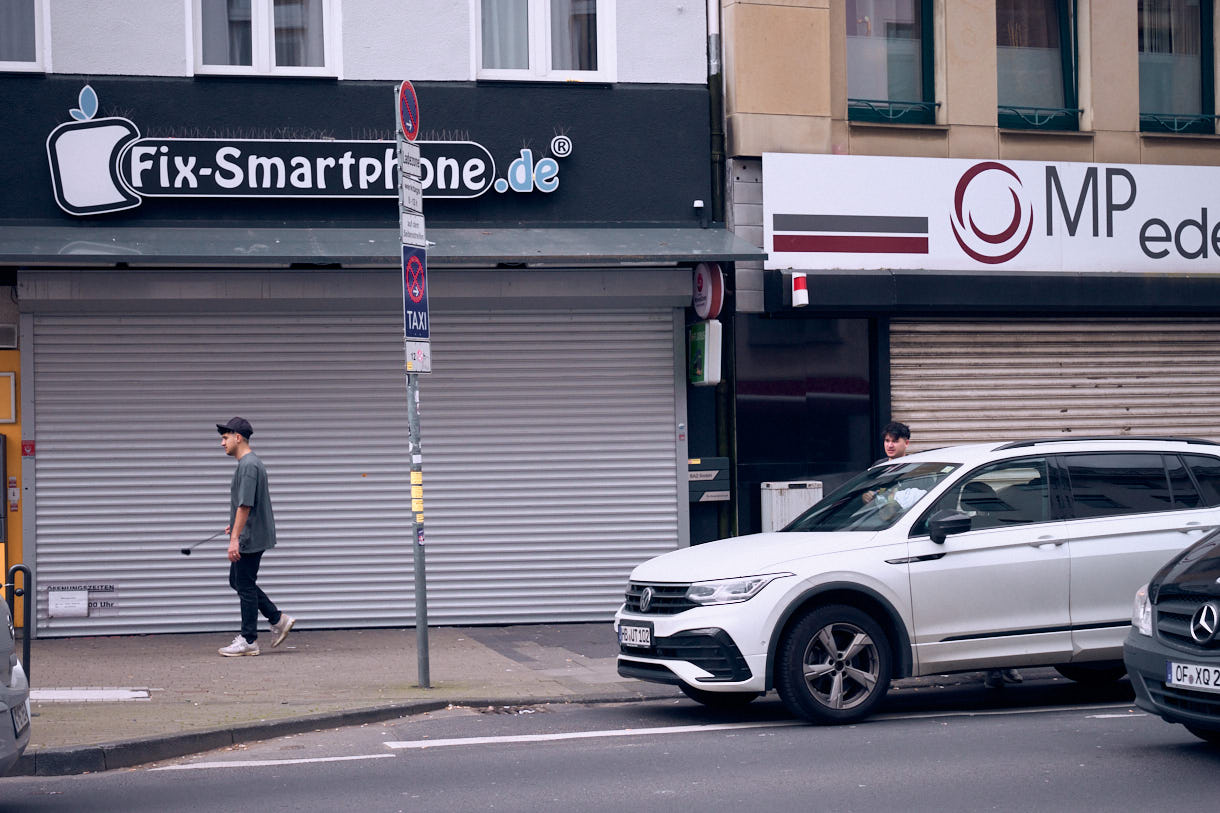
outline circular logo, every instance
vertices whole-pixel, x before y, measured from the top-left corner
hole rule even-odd
[[[640,611],[646,613],[649,611],[654,597],[654,590],[650,587],[645,587],[640,596]]]
[[[424,267],[418,257],[413,256],[408,259],[405,271],[405,286],[407,295],[412,302],[418,304],[422,301],[425,291]]]
[[[1032,232],[1033,209],[1024,192],[1021,180],[1013,170],[999,162],[987,161],[976,164],[964,173],[956,186],[951,224],[955,238],[964,252],[974,260],[988,264],[1004,263],[1016,257],[1026,245]]]
[[[1220,606],[1214,601],[1200,606],[1193,615],[1189,628],[1192,637],[1198,644],[1209,644],[1215,637],[1220,624]]]

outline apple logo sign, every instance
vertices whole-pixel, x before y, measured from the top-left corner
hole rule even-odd
[[[94,119],[98,109],[97,94],[86,84],[79,94],[78,107],[69,111],[75,121],[59,125],[48,135],[47,148],[55,200],[64,211],[74,215],[88,215],[125,210],[140,205],[142,199],[125,186],[119,172],[119,161],[124,148],[139,137],[139,130],[130,120],[119,117]]]

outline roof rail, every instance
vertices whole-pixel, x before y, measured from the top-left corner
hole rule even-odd
[[[1010,442],[997,447],[995,451],[1029,447],[1042,444],[1100,441],[1148,441],[1189,443],[1213,446],[1220,446],[1217,442],[1200,438],[1160,436],[1112,435],[1110,436],[1076,436],[1070,437],[1034,439]]]

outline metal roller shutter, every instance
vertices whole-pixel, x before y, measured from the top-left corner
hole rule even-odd
[[[1168,320],[1110,319],[1078,320],[995,319],[984,321],[893,321],[890,334],[892,415],[912,426],[912,450],[969,442],[1071,435],[1182,435],[1220,440],[1220,320]]]
[[[265,561],[259,584],[307,627],[401,626],[415,621],[401,314],[351,316],[316,314],[122,316],[37,316],[34,320],[38,613],[41,636],[237,629],[238,615],[219,539],[186,558],[178,550],[225,527],[232,461],[224,456],[213,424],[240,413],[254,424],[253,446],[269,467],[280,545]],[[660,310],[433,313],[435,373],[420,378],[430,624],[608,620],[632,565],[679,544],[673,310]],[[113,614],[47,619],[48,584],[114,584]]]

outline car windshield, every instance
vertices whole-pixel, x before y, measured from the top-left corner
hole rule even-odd
[[[938,484],[956,468],[959,464],[931,462],[910,462],[887,465],[870,469],[837,489],[805,512],[782,530],[803,532],[818,531],[875,531],[890,527],[915,506]]]

